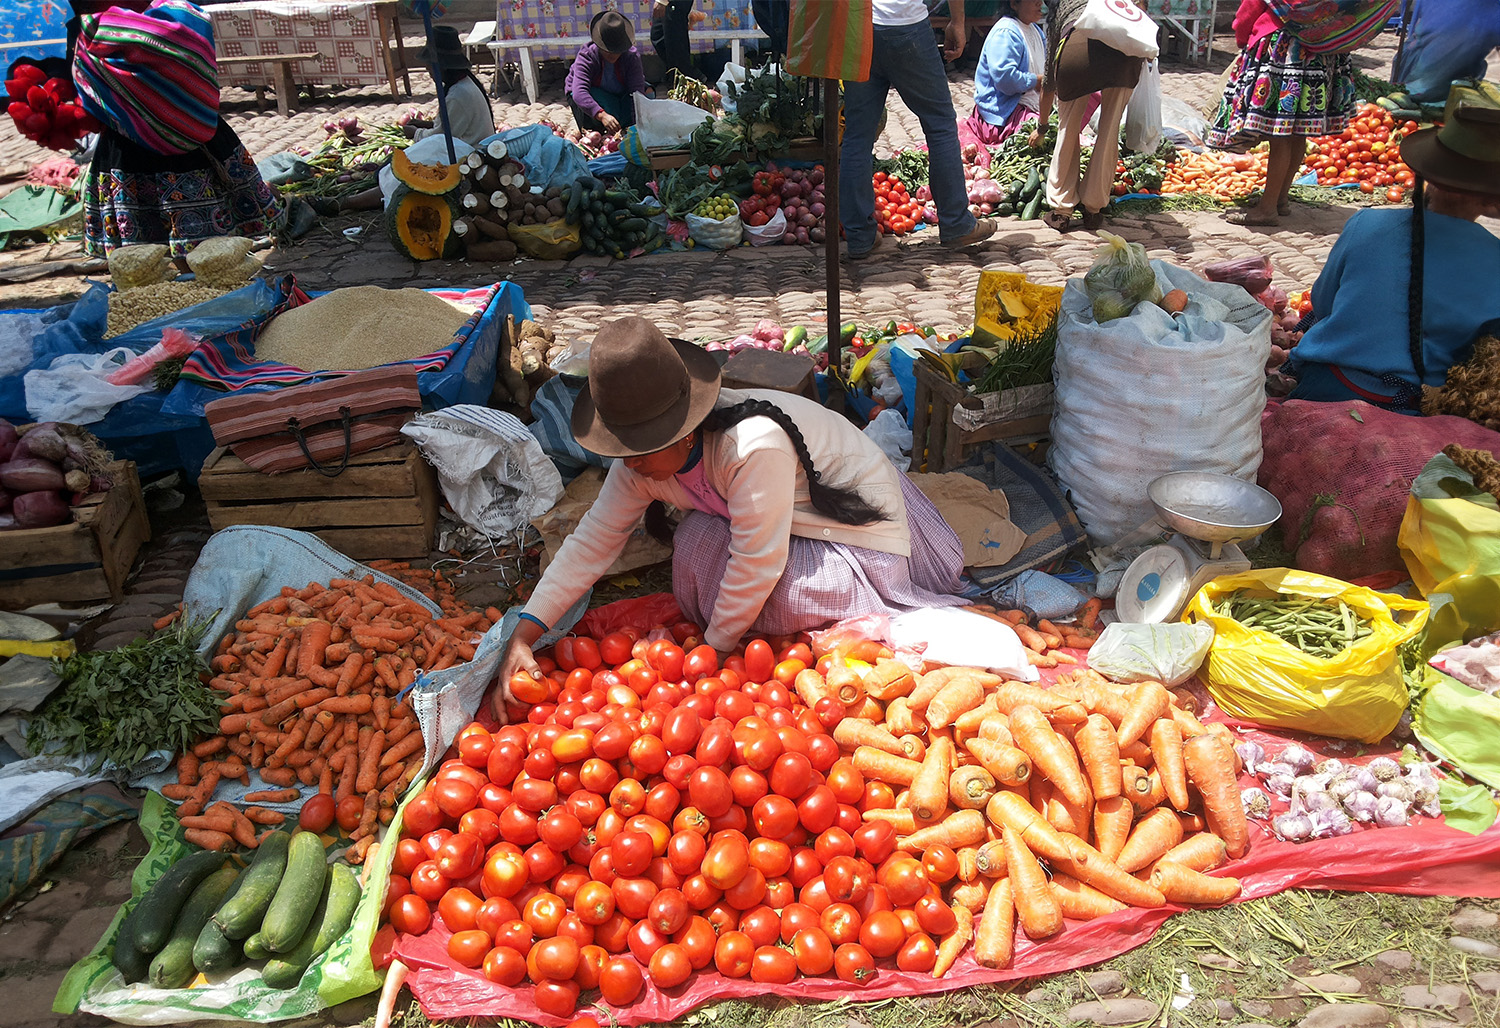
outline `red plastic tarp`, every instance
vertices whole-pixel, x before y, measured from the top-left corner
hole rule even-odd
[[[1477,837],[1448,827],[1439,819],[1419,818],[1406,827],[1379,829],[1361,825],[1350,835],[1296,844],[1277,840],[1264,822],[1252,822],[1252,845],[1249,854],[1214,873],[1241,879],[1243,900],[1264,897],[1292,888],[1500,898],[1500,823]],[[969,948],[943,979],[896,970],[890,961],[881,961],[878,976],[861,987],[830,978],[801,978],[785,986],[727,978],[711,970],[696,973],[682,986],[662,991],[649,984],[635,1004],[612,1011],[616,1024],[627,1025],[669,1021],[711,1001],[768,995],[811,1000],[877,1000],[1057,974],[1104,961],[1146,943],[1172,914],[1187,908],[1171,904],[1159,909],[1130,908],[1089,922],[1068,922],[1063,933],[1037,944],[1018,931],[1013,962],[998,971],[978,966]],[[421,936],[401,936],[394,955],[413,969],[406,982],[430,1019],[509,1016],[545,1025],[564,1025],[568,1020],[542,1013],[534,1003],[532,986],[505,988],[488,981],[479,970],[461,967],[446,954],[449,933],[435,913],[432,927]],[[1242,739],[1259,742],[1272,756],[1292,739],[1231,721]],[[1295,736],[1308,749],[1347,759],[1339,743],[1313,737]],[[1396,753],[1393,747],[1367,748],[1354,763]],[[1044,684],[1074,668],[1043,669]],[[1245,788],[1257,783],[1248,774],[1240,782]],[[1083,666],[1087,655],[1073,650]]]

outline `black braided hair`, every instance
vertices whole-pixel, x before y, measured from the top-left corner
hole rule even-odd
[[[1416,375],[1418,389],[1425,383],[1426,372],[1423,354],[1423,300],[1425,273],[1425,189],[1423,180],[1419,175],[1414,181],[1412,189],[1413,201],[1410,244],[1411,254],[1408,294],[1409,351]]]
[[[890,519],[890,515],[882,509],[869,503],[853,489],[834,487],[822,482],[820,472],[813,466],[812,459],[797,424],[783,410],[768,401],[751,399],[731,406],[713,410],[700,426],[703,431],[723,431],[752,417],[762,416],[772,419],[790,438],[807,478],[810,500],[813,507],[828,517],[847,525],[865,525]]]

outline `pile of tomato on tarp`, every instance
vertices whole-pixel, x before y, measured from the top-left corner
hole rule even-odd
[[[853,772],[829,731],[838,724],[836,703],[807,709],[796,688],[798,675],[820,664],[804,640],[756,640],[723,664],[692,636],[697,626],[683,624],[651,641],[630,630],[571,639],[540,660],[549,677],[542,684],[516,679],[510,726],[478,722],[461,733],[454,756],[404,809],[385,909],[400,935],[393,954],[413,969],[408,983],[429,1017],[513,1016],[545,1024],[566,1024],[580,1006],[602,1001],[618,1024],[665,1021],[712,1000],[768,994],[813,999],[884,998],[1050,974],[1085,966],[1140,945],[1181,905],[1117,910],[1035,942],[1017,930],[1009,966],[984,968],[967,945],[940,978],[933,975],[941,941],[955,937],[952,910],[933,896],[957,873],[952,847],[931,846],[903,855],[887,822],[863,816],[895,804],[891,788]],[[1500,895],[1500,831],[1468,836],[1430,818],[1295,846],[1254,827],[1250,853],[1220,870],[1241,880],[1245,899],[1297,886],[1437,894],[1463,879],[1467,895]],[[1246,729],[1270,751],[1287,740]]]

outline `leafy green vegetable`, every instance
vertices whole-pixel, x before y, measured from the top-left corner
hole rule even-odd
[[[731,82],[727,88],[729,98],[735,106],[735,112],[724,121],[746,127],[745,135],[760,154],[773,156],[786,151],[792,139],[815,135],[821,121],[821,100],[818,86],[812,81],[768,68],[750,72],[742,87]]]
[[[691,164],[669,171],[658,180],[658,198],[669,217],[675,219],[682,219],[715,192],[715,183],[710,179],[706,169]]]
[[[1058,331],[1057,320],[1055,316],[1045,327],[1030,335],[1018,336],[999,348],[983,371],[979,375],[974,386],[974,393],[983,394],[1051,382]]]
[[[156,749],[179,753],[201,736],[218,731],[221,695],[203,683],[201,676],[208,668],[194,649],[210,622],[188,623],[180,620],[149,639],[140,639],[114,650],[78,654],[53,663],[64,683],[28,724],[27,743],[33,753],[68,756],[93,754],[92,772],[113,762],[122,772],[136,765]]]

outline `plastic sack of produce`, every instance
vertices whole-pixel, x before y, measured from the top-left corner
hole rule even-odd
[[[686,147],[693,132],[710,116],[702,108],[682,101],[667,99],[651,99],[637,92],[633,97],[636,115],[636,126],[641,142],[649,149],[669,149]]]
[[[696,215],[689,212],[686,217],[689,235],[698,245],[717,250],[732,248],[740,243],[744,231],[741,216],[734,214],[721,220]]]
[[[1216,632],[1203,678],[1211,696],[1228,715],[1241,720],[1332,737],[1372,743],[1384,738],[1397,724],[1409,701],[1398,648],[1422,630],[1428,618],[1428,603],[1377,592],[1323,576],[1287,569],[1267,569],[1219,577],[1203,587],[1190,603],[1182,620],[1209,624]],[[1355,618],[1367,623],[1369,633],[1330,659],[1312,655],[1267,630],[1247,626],[1218,608],[1240,589],[1255,597],[1343,601]]]
[[[1119,682],[1159,681],[1167,685],[1176,685],[1192,677],[1207,658],[1214,639],[1214,629],[1206,623],[1186,624],[1137,624],[1115,623],[1106,627],[1089,651],[1089,667]]]
[[[53,1002],[54,1013],[72,1014],[81,1010],[127,1024],[156,1025],[204,1021],[268,1022],[304,1017],[379,989],[382,977],[372,966],[370,952],[384,899],[394,847],[383,847],[372,857],[350,927],[313,961],[294,988],[275,989],[262,979],[260,963],[251,963],[191,988],[155,988],[147,982],[126,983],[110,959],[124,917],[169,867],[198,850],[185,841],[167,800],[151,791],[143,803],[139,824],[151,848],[132,875],[132,893],[92,951],[69,970]],[[391,831],[399,831],[399,820],[392,823]]]
[[[1433,604],[1426,646],[1429,652],[1483,636],[1500,626],[1500,507],[1494,494],[1476,487],[1473,475],[1442,453],[1432,458],[1413,482],[1397,538],[1398,549],[1414,584]]]
[[[565,220],[559,219],[536,225],[511,224],[508,228],[510,239],[520,249],[531,256],[545,260],[558,260],[565,259],[578,252],[583,246],[580,225],[570,225]]]
[[[1155,291],[1183,290],[1188,297],[1184,311],[1174,316],[1155,303],[1138,303],[1124,316],[1100,324],[1094,315],[1095,303],[1082,278],[1070,279],[1063,293],[1053,377],[1055,393],[1049,462],[1095,544],[1112,545],[1156,516],[1146,491],[1152,479],[1172,471],[1209,471],[1252,480],[1261,462],[1261,413],[1265,405],[1264,367],[1270,351],[1272,313],[1237,285],[1209,282],[1187,270],[1154,260]],[[1131,292],[1143,291],[1144,281],[1132,282]]]
[[[745,240],[755,247],[780,243],[787,230],[788,223],[784,212],[778,208],[774,215],[764,225],[755,226],[745,223],[743,231]]]
[[[1398,534],[1410,502],[1411,486],[1434,455],[1450,444],[1500,455],[1500,434],[1459,416],[1416,417],[1390,412],[1358,400],[1336,403],[1290,400],[1268,408],[1262,421],[1264,454],[1257,482],[1282,503],[1283,545],[1301,569],[1348,579],[1408,568],[1398,548]]]
[[[1096,251],[1096,259],[1084,276],[1084,289],[1091,301],[1094,320],[1100,324],[1128,316],[1138,303],[1158,301],[1164,291],[1160,288],[1144,247],[1138,243],[1131,243],[1116,235],[1101,231],[1099,235],[1104,244]]]

